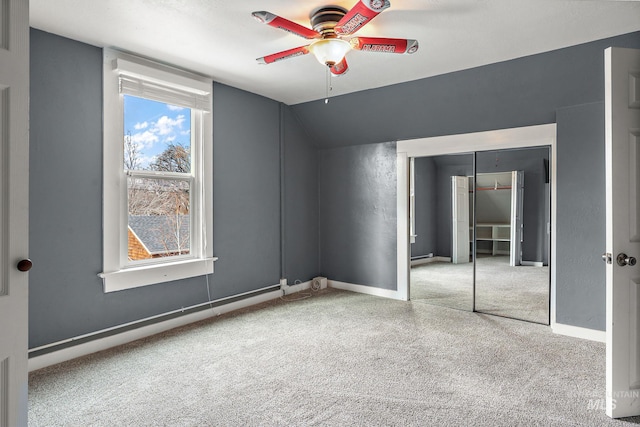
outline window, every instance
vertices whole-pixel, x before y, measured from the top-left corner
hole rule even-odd
[[[213,273],[212,238],[212,127],[211,109],[212,80],[109,49],[104,50],[104,129],[103,235],[104,244],[103,277],[105,292],[114,291]]]

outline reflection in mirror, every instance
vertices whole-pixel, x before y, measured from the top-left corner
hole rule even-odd
[[[550,222],[550,191],[548,175],[549,149],[544,147],[501,151],[480,152],[476,153],[476,179],[475,186],[476,198],[476,260],[475,305],[476,311],[544,324],[549,324],[550,276],[549,272]]]
[[[473,263],[471,247],[472,238],[471,227],[473,218],[472,213],[472,193],[469,186],[469,177],[473,176],[473,154],[457,154],[440,156],[416,158],[412,160],[411,217],[412,230],[411,245],[410,300],[418,301],[460,309],[473,311]]]

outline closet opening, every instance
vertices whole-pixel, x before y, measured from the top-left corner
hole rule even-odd
[[[553,207],[555,167],[553,154],[555,150],[555,124],[532,127],[398,142],[398,178],[406,177],[406,206],[401,210],[403,187],[399,181],[398,228],[398,293],[414,301],[489,314],[549,325],[554,322],[553,310],[555,285]],[[405,237],[402,221],[406,212],[408,228]],[[447,142],[452,152],[442,152],[443,142]],[[404,242],[406,259],[400,258]],[[462,151],[471,147],[476,148],[470,152]]]

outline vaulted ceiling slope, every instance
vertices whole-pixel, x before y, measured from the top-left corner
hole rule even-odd
[[[115,47],[206,75],[221,83],[262,95],[291,105],[323,98],[327,93],[326,69],[311,56],[302,56],[263,66],[255,62],[258,57],[307,44],[305,39],[256,22],[250,14],[254,11],[265,10],[309,27],[309,13],[315,8],[329,4],[351,8],[357,0],[308,0],[304,1],[272,0],[30,0],[30,21],[32,27],[100,47]],[[391,6],[358,32],[360,36],[392,37],[418,39],[421,48],[413,55],[396,55],[355,51],[349,53],[349,73],[332,79],[332,96],[395,84],[511,59],[640,30],[640,1],[569,0],[391,0]]]

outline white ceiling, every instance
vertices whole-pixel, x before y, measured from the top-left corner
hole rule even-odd
[[[219,82],[259,94],[291,105],[326,97],[326,69],[309,55],[267,65],[257,65],[255,58],[306,44],[307,40],[254,21],[251,11],[265,10],[307,26],[309,11],[331,3],[351,9],[356,0],[30,0],[30,19],[32,27],[101,47],[115,47],[207,75]],[[640,1],[568,0],[391,0],[391,6],[356,34],[418,39],[421,48],[414,55],[400,55],[354,51],[348,53],[349,71],[346,75],[332,79],[332,96],[408,81],[510,59],[640,30]]]

